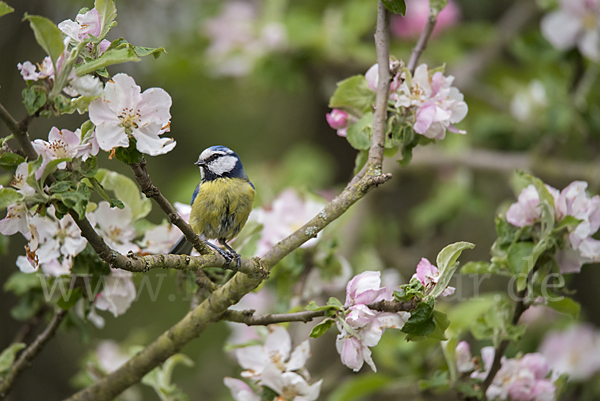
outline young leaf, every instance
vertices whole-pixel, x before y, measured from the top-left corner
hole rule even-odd
[[[448,0],[430,0],[429,4],[431,9],[434,11],[436,15],[443,10],[446,6],[448,2]]]
[[[474,244],[467,242],[458,242],[447,246],[438,254],[436,261],[440,275],[437,283],[430,295],[435,298],[441,295],[445,290],[458,266],[457,260],[463,250],[475,248]]]
[[[13,8],[3,1],[0,1],[0,17],[1,17],[7,14],[14,12],[14,8]]]
[[[44,17],[40,16],[28,15],[26,13],[24,19],[29,21],[37,42],[46,52],[51,58],[55,67],[58,59],[64,51],[65,49],[63,41],[63,34],[54,22]]]
[[[94,4],[94,8],[99,12],[102,23],[100,38],[104,37],[112,25],[113,22],[116,18],[117,14],[115,5],[114,0],[96,0]]]
[[[132,47],[125,47],[123,48],[106,50],[99,58],[85,62],[75,68],[77,76],[81,76],[93,72],[98,69],[115,64],[131,61],[137,62],[140,61]]]
[[[8,371],[15,360],[18,352],[26,347],[26,343],[14,343],[5,349],[0,354],[0,374]]]
[[[31,86],[22,90],[23,103],[29,115],[33,115],[45,105],[47,100],[47,95],[46,91],[42,86],[36,85]]]
[[[391,12],[396,14],[400,14],[405,17],[406,9],[406,5],[404,0],[382,0],[383,5]]]
[[[14,204],[23,199],[23,195],[16,190],[12,188],[0,188],[0,210],[6,209],[10,205]]]
[[[15,168],[20,164],[26,160],[21,156],[15,153],[7,152],[6,153],[2,153],[0,156],[0,167],[5,168],[3,169],[11,170]]]
[[[512,245],[509,249],[507,259],[508,265],[512,272],[512,273],[516,275],[527,272],[531,269],[526,264],[534,264],[535,262],[532,255],[535,246],[532,242],[526,241],[528,242],[518,242]]]
[[[364,114],[360,120],[354,124],[348,126],[347,131],[347,136],[346,138],[352,147],[358,150],[368,150],[371,145],[371,140],[373,120],[373,112],[369,112]]]
[[[345,108],[351,110],[356,114],[361,115],[365,112],[369,112],[373,103],[374,103],[376,94],[369,87],[365,77],[362,75],[357,75],[341,81],[337,84],[337,88],[330,100],[329,105],[330,108]]]
[[[323,321],[315,326],[312,330],[309,336],[312,338],[317,338],[321,336],[331,328],[334,323],[334,320],[328,318]]]
[[[411,311],[411,315],[409,319],[404,325],[401,331],[408,334],[407,340],[426,336],[430,334],[435,330],[436,326],[433,320],[433,306],[426,302],[420,302],[415,310]]]
[[[44,183],[49,174],[50,174],[55,170],[58,165],[64,162],[71,162],[72,158],[70,157],[66,157],[68,158],[63,158],[51,160],[45,167],[41,177],[40,180],[41,183]]]
[[[574,319],[578,318],[581,307],[580,304],[572,299],[567,297],[561,297],[561,299],[556,300],[548,298],[546,302],[549,307],[561,313],[567,314]]]
[[[106,189],[114,191],[116,198],[129,206],[132,212],[134,221],[138,220],[148,215],[152,206],[150,200],[146,198],[140,191],[136,183],[129,178],[120,174],[102,169],[100,169],[98,174],[103,176],[99,183]]]

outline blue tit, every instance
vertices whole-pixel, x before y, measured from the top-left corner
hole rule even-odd
[[[244,226],[252,209],[255,193],[255,189],[245,172],[239,157],[235,152],[224,146],[212,146],[203,151],[195,164],[199,167],[201,174],[201,181],[196,188],[192,196],[191,205],[190,225],[202,240],[215,239],[230,252],[228,253],[207,241],[207,244],[217,250],[230,264],[233,257],[239,266],[240,256],[226,243],[237,235]],[[192,248],[191,244],[183,236],[170,252],[176,254],[189,254]]]

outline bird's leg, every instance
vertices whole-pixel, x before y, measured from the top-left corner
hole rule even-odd
[[[204,241],[206,244],[214,249],[225,259],[228,266],[230,266],[234,258],[230,253],[225,251],[217,246],[208,241]],[[239,260],[238,261],[238,267],[239,265]],[[238,257],[239,258],[239,254]]]
[[[224,239],[219,239],[219,244],[220,244],[226,248],[229,252],[230,256],[236,261],[236,265],[235,269],[239,268],[241,261],[241,256],[232,248],[228,245]]]

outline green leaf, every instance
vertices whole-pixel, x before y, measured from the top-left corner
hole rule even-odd
[[[61,208],[57,205],[56,211],[58,219],[59,218],[63,217],[58,215],[63,215],[67,213],[70,208],[78,214],[79,218],[84,218],[87,206],[91,193],[91,191],[85,183],[81,182],[76,183],[74,182],[56,182],[51,185],[49,189],[53,199],[59,200],[65,208]]]
[[[41,282],[40,277],[36,274],[27,274],[19,271],[12,274],[4,284],[4,291],[9,291],[13,292],[17,296],[21,297],[28,293],[34,289],[41,288]]]
[[[46,179],[57,167],[60,163],[67,162],[71,162],[73,158],[69,157],[66,157],[68,158],[63,158],[51,160],[45,167],[41,177],[39,181],[42,183],[44,183]]]
[[[125,62],[133,61],[135,62],[140,61],[132,47],[126,47],[118,49],[110,49],[105,51],[99,58],[87,61],[76,67],[75,70],[78,77],[93,72],[98,69],[103,68],[108,66]]]
[[[328,318],[323,321],[315,326],[312,330],[309,336],[312,338],[317,338],[321,336],[331,328],[334,323],[334,319],[332,319]]]
[[[42,86],[36,85],[32,85],[31,87],[25,88],[22,92],[23,102],[27,111],[30,116],[33,115],[45,105],[47,100],[47,95],[46,91]]]
[[[330,297],[328,300],[327,305],[330,306],[334,307],[340,310],[343,310],[343,305],[340,300],[339,300],[335,297]]]
[[[518,275],[527,272],[531,269],[526,265],[535,263],[532,256],[535,245],[531,242],[517,242],[510,247],[508,253],[507,259],[508,265],[514,275]]]
[[[351,110],[355,115],[361,115],[366,112],[371,111],[372,104],[374,103],[376,94],[369,88],[368,83],[364,75],[356,75],[342,81],[337,84],[337,88],[330,100],[329,105],[330,108],[342,108]]]
[[[360,171],[364,166],[368,160],[368,151],[364,150],[362,150],[358,152],[355,160],[354,175],[358,174]]]
[[[72,308],[81,297],[83,293],[82,292],[81,288],[76,288],[65,292],[57,302],[57,304],[61,309],[66,310]],[[59,279],[61,278],[56,278]]]
[[[5,152],[0,155],[0,167],[9,170],[15,169],[17,166],[25,161],[23,157],[18,154],[9,152]]]
[[[112,25],[113,21],[115,21],[117,15],[116,8],[114,0],[96,0],[94,3],[94,8],[99,12],[102,23],[100,39],[104,37]]]
[[[145,47],[139,46],[133,46],[135,52],[138,57],[144,57],[150,55],[151,55],[156,59],[158,59],[163,53],[167,53],[164,47],[156,48]]]
[[[93,176],[94,178],[98,171],[97,157],[95,156],[91,156],[87,158],[85,162],[83,162],[81,166],[80,171],[84,177],[92,178]]]
[[[380,373],[367,373],[358,375],[352,378],[352,380],[347,380],[337,386],[329,396],[328,401],[349,401],[366,399],[369,395],[374,394],[380,391],[388,385],[393,383],[393,379]]]
[[[18,352],[26,347],[26,343],[14,343],[5,349],[0,354],[0,374],[8,371],[15,360]]]
[[[443,10],[446,6],[448,2],[448,0],[430,0],[429,5],[432,10],[436,13],[436,15]]]
[[[17,203],[23,199],[23,195],[16,190],[12,188],[0,188],[0,210],[2,210],[13,204]]]
[[[496,264],[482,261],[476,262],[468,262],[461,268],[460,273],[464,275],[471,274],[502,274],[507,272],[501,268],[503,267]]]
[[[406,9],[406,5],[404,0],[382,0],[382,2],[387,9],[391,12],[396,14],[400,14],[405,17]]]
[[[581,305],[577,302],[570,298],[566,297],[560,297],[560,299],[553,299],[559,297],[550,297],[546,299],[547,305],[551,308],[561,313],[567,314],[574,319],[577,319],[580,313]]]
[[[411,300],[416,297],[423,298],[424,294],[423,292],[424,288],[423,284],[415,277],[407,284],[401,285],[399,290],[394,291],[394,296],[397,301],[402,302],[407,302]]]
[[[3,1],[0,1],[0,17],[1,17],[7,14],[14,12],[14,8],[13,8]]]
[[[463,250],[475,248],[474,244],[467,242],[458,242],[447,246],[438,254],[436,261],[439,272],[439,278],[437,283],[430,295],[435,298],[441,295],[445,290],[458,266],[457,260]]]
[[[420,302],[415,310],[411,311],[411,315],[409,319],[404,325],[401,331],[408,334],[407,340],[411,340],[421,338],[433,333],[436,328],[436,326],[433,320],[433,307],[430,303],[424,302]]]
[[[129,144],[128,148],[120,147],[115,148],[115,157],[119,160],[127,164],[136,163],[140,163],[143,159],[143,154],[137,150],[136,146],[136,142],[135,138],[131,137],[129,139]]]
[[[104,177],[99,180],[101,184],[106,190],[110,190],[114,192],[116,198],[130,207],[133,216],[133,220],[135,221],[147,216],[151,209],[151,201],[142,194],[138,186],[134,181],[127,177],[111,171],[100,169],[98,174]]]
[[[448,372],[437,370],[432,378],[428,380],[419,380],[418,383],[419,390],[423,391],[426,390],[433,390],[442,391],[447,390],[450,384],[448,377]]]
[[[366,112],[363,116],[359,121],[353,124],[348,126],[347,131],[347,136],[346,138],[352,147],[358,150],[368,150],[371,145],[371,139],[373,127],[373,112]]]
[[[399,159],[398,162],[400,166],[405,167],[409,164],[412,159],[412,150],[418,145],[420,141],[423,136],[416,133],[412,127],[407,127],[402,130],[402,140],[401,153],[402,159]]]
[[[491,339],[496,347],[502,340],[506,339],[514,341],[518,341],[526,331],[526,326],[520,325],[516,326],[512,324],[513,314],[513,307],[511,303],[501,300],[495,304],[473,322],[471,326],[471,331],[474,337],[479,340]]]
[[[556,226],[556,230],[558,230],[564,228],[573,228],[579,225],[583,220],[582,220],[570,215],[566,215]]]
[[[24,20],[28,20],[33,31],[37,42],[46,52],[50,56],[55,67],[58,59],[65,50],[62,33],[55,23],[45,17],[25,14]]]
[[[539,208],[542,210],[542,235],[546,235],[554,228],[555,218],[554,208],[555,209],[554,199],[543,182],[538,178],[526,173],[521,172],[517,172],[517,175],[524,179],[527,182],[534,185],[539,196],[540,200]]]

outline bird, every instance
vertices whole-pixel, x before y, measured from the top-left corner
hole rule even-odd
[[[240,263],[240,255],[226,243],[234,238],[244,226],[252,209],[255,193],[255,188],[245,172],[239,156],[233,151],[225,146],[217,145],[208,148],[201,152],[195,164],[199,167],[201,175],[201,181],[194,190],[191,201],[191,211],[189,224],[205,243],[213,248],[226,259],[228,266],[234,259],[238,268]],[[170,251],[171,254],[189,254],[192,249],[192,245],[183,235]],[[206,240],[215,238],[220,245],[227,249],[227,252]]]

